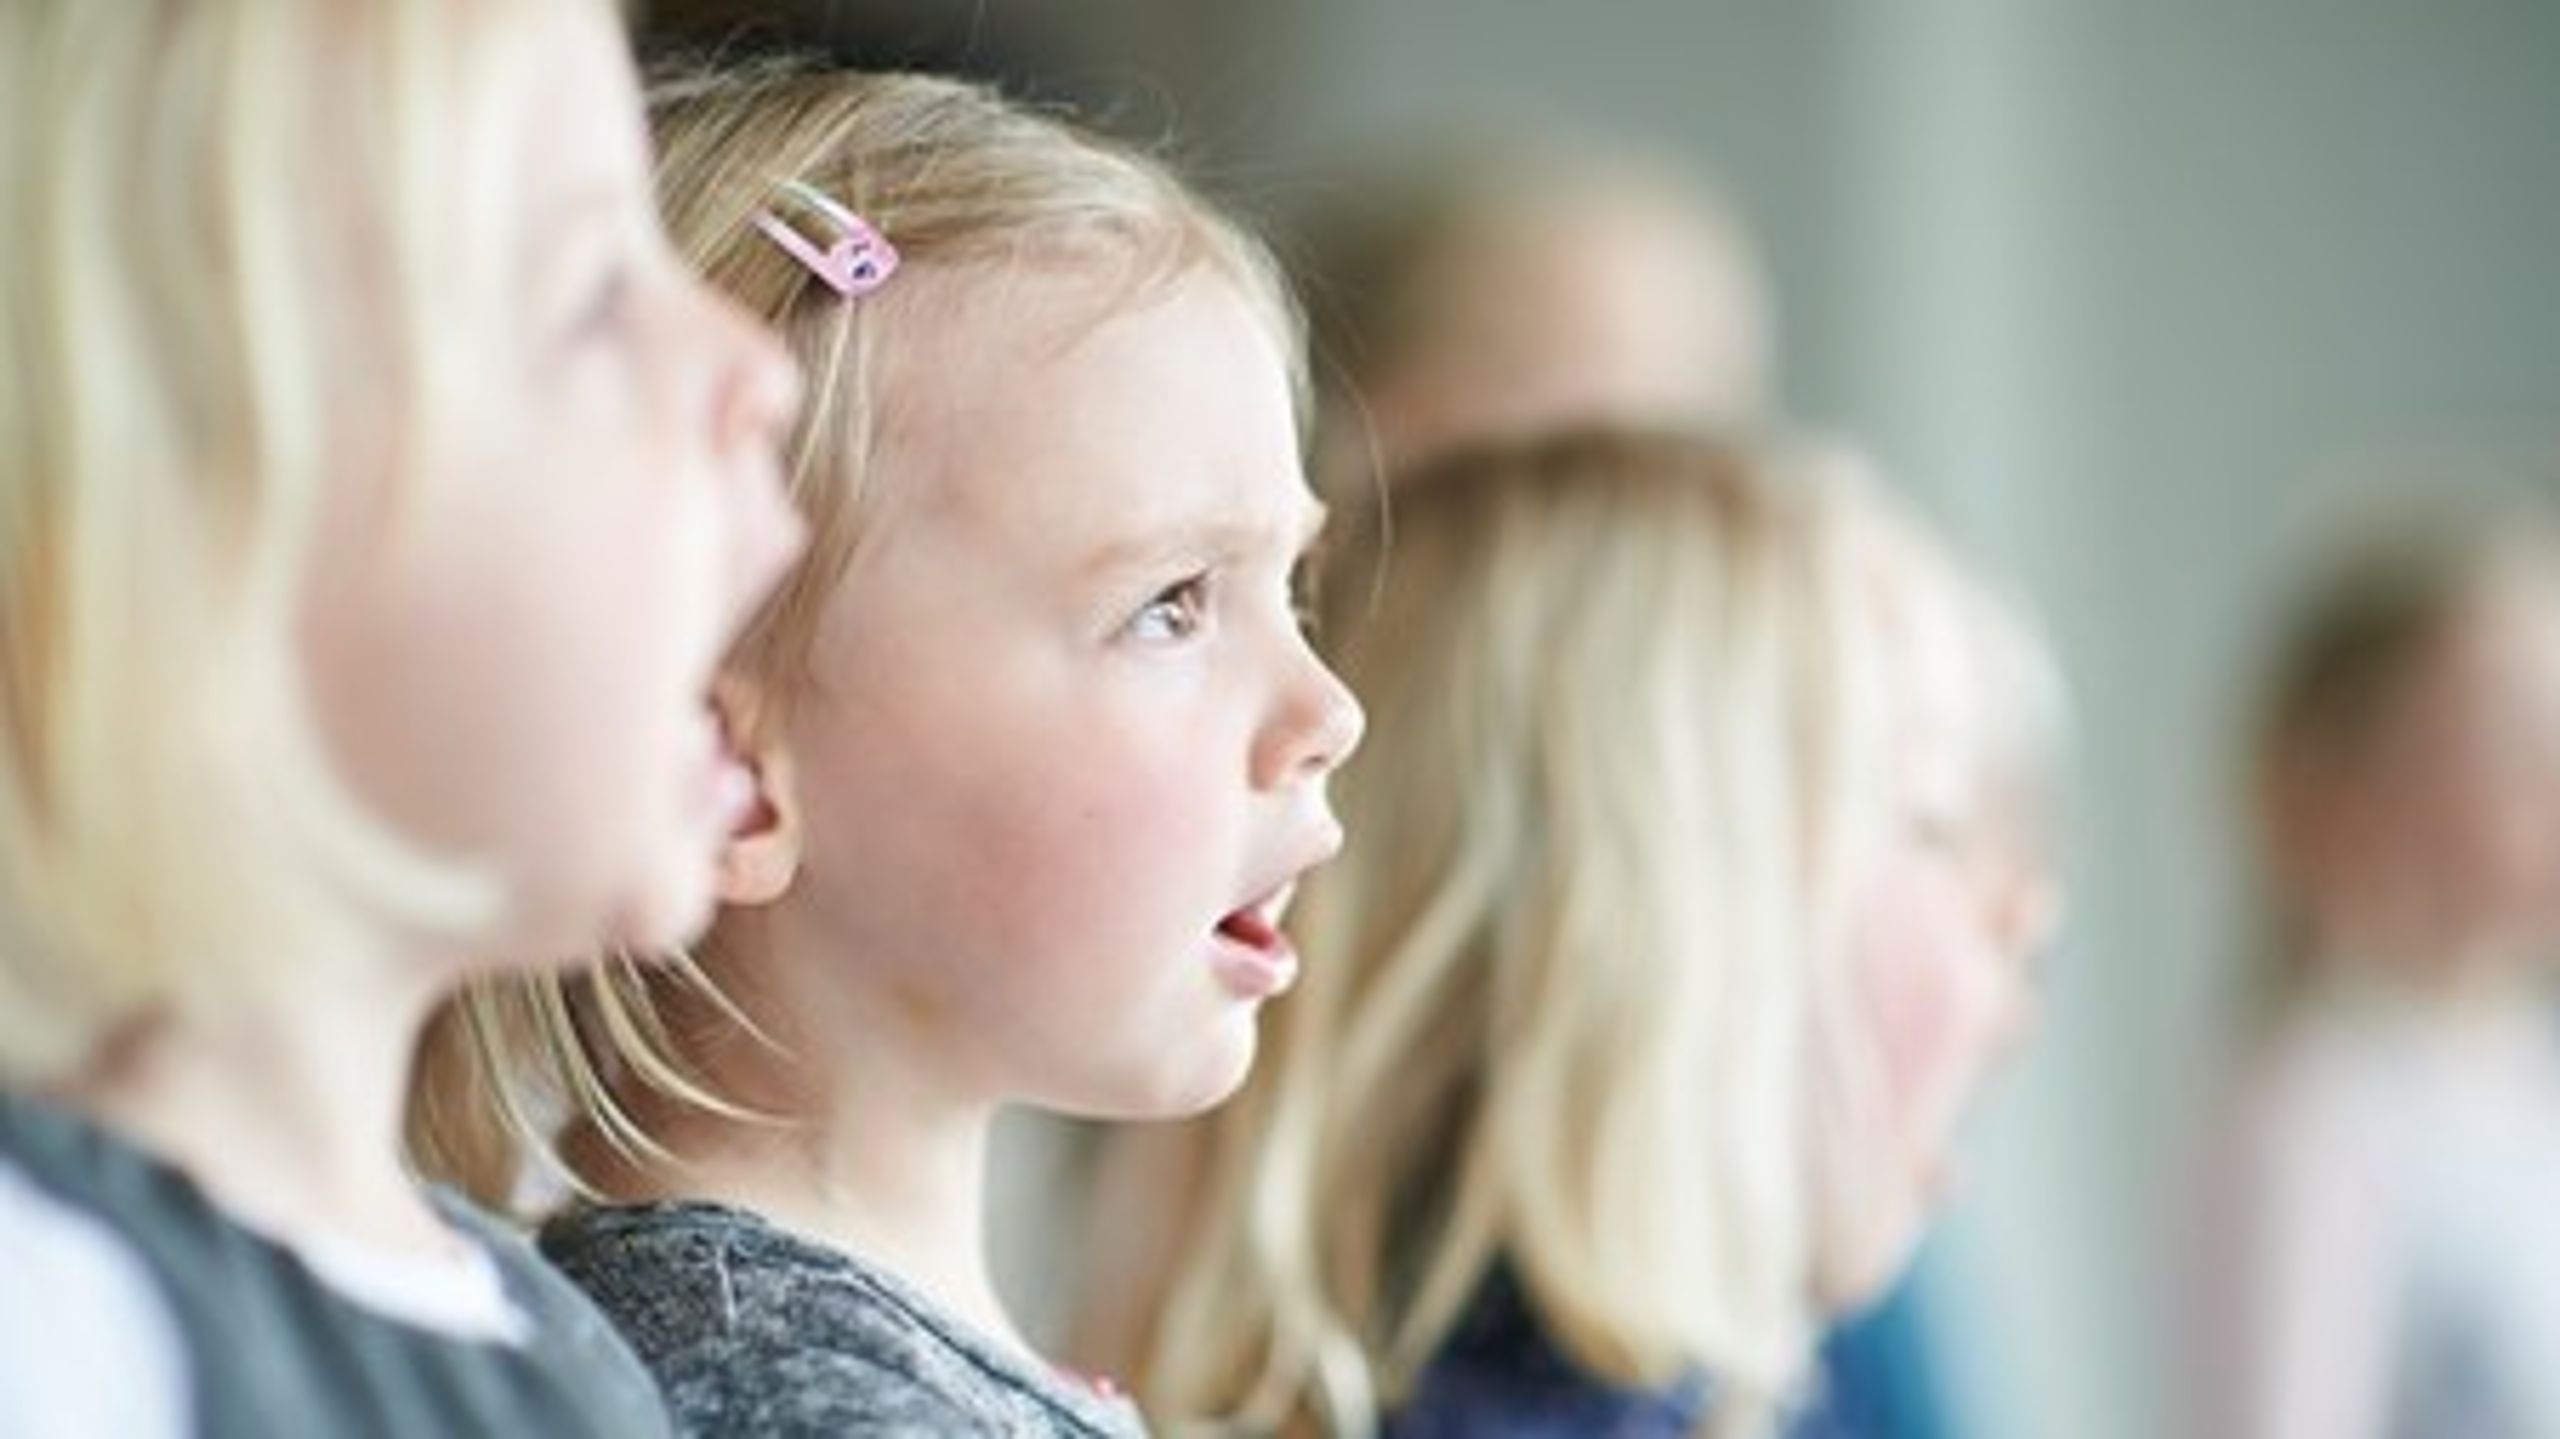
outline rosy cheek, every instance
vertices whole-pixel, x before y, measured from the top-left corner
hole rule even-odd
[[[1906,882],[1877,916],[1861,961],[1864,1009],[1888,1101],[1907,1130],[1934,1130],[1949,1121],[1979,1063],[1975,1051],[1986,1050],[2000,1021],[1983,948],[1971,942],[1964,913],[1954,896],[1925,882]],[[1905,1142],[1935,1143],[1933,1133],[1905,1133]]]
[[[1898,942],[1868,955],[1868,1014],[1889,1094],[1900,1101],[1928,1087],[1927,1080],[1954,1031],[1954,1011],[1941,981],[1939,960],[1912,942],[1915,937],[1906,931]]]

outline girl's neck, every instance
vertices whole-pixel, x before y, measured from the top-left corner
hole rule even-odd
[[[54,1091],[55,1097],[189,1176],[218,1206],[252,1228],[289,1244],[325,1240],[409,1253],[450,1254],[460,1242],[440,1220],[406,1169],[400,1143],[403,1102],[416,1036],[437,994],[431,967],[387,964],[302,979],[273,993],[241,993],[182,1017],[147,1020],[102,1048],[88,1066]]]
[[[632,1096],[634,1117],[669,1152],[671,1163],[615,1157],[590,1127],[572,1134],[569,1157],[615,1198],[692,1198],[732,1204],[887,1269],[999,1342],[1030,1353],[994,1290],[983,1232],[988,1155],[998,1104],[959,1085],[887,1027],[844,1020],[826,1004],[787,997],[738,995],[769,1040],[740,1033],[729,1021],[722,1040],[689,1057],[713,1094],[759,1117],[730,1117],[657,1095]],[[760,976],[793,972],[788,960],[768,953],[751,966]],[[691,1015],[669,1026],[677,1033],[705,1031]]]
[[[697,1112],[676,1120],[659,1116],[655,1130],[678,1159],[673,1166],[655,1165],[634,1185],[613,1187],[631,1197],[696,1199],[732,1204],[892,1272],[992,1338],[1028,1352],[993,1288],[981,1229],[991,1115],[947,1114],[935,1119],[887,1105],[862,1105],[846,1090],[802,1122],[779,1122],[771,1129]]]
[[[2414,935],[2409,926],[2370,922],[2331,925],[2315,952],[2330,987],[2353,993],[2389,995],[2400,1006],[2430,1017],[2454,1021],[2524,1007],[2540,1007],[2545,1001],[2544,966],[2528,946],[2507,935]]]

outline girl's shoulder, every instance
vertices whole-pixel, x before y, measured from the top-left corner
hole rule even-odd
[[[1143,1433],[1132,1408],[1009,1350],[902,1280],[853,1254],[785,1229],[751,1212],[705,1201],[575,1208],[544,1227],[542,1252],[614,1320],[656,1376],[683,1428],[700,1434],[822,1434],[859,1422],[911,1432],[1053,1433],[1101,1438]]]
[[[1552,1338],[1523,1291],[1506,1269],[1490,1275],[1438,1354],[1424,1368],[1411,1394],[1385,1418],[1388,1439],[1572,1439],[1597,1433],[1634,1439],[1683,1439],[1697,1431],[1711,1408],[1705,1377],[1692,1376],[1658,1388],[1632,1387],[1595,1375],[1573,1361]]]
[[[107,1433],[155,1439],[192,1433],[186,1360],[169,1307],[137,1253],[110,1225],[40,1189],[15,1163],[0,1159],[0,1431],[33,1439],[69,1439]]]
[[[332,1278],[344,1256],[296,1249],[231,1217],[180,1170],[71,1112],[13,1096],[0,1101],[0,1163],[41,1198],[28,1222],[86,1235],[84,1266],[91,1299],[130,1311],[148,1295],[131,1338],[98,1330],[108,1340],[82,1375],[102,1394],[126,1385],[144,1393],[172,1365],[181,1376],[183,1431],[205,1435],[341,1432],[396,1436],[483,1432],[648,1436],[666,1433],[664,1411],[644,1371],[590,1307],[488,1221],[471,1217],[458,1225],[486,1257],[526,1320],[517,1336],[453,1332]],[[54,1303],[13,1276],[0,1299],[12,1329],[23,1319],[52,1326]],[[108,1424],[82,1432],[131,1432],[122,1424]],[[1,1414],[20,1402],[14,1383]],[[11,1242],[10,1255],[36,1252]]]

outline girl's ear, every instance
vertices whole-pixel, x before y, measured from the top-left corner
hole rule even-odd
[[[759,690],[746,680],[724,676],[714,687],[714,700],[734,754],[754,782],[753,796],[719,852],[715,892],[725,905],[754,906],[771,903],[786,892],[795,876],[801,855],[800,815],[794,790],[792,758],[776,724],[771,724]]]
[[[2066,905],[2064,881],[2045,857],[2020,854],[1997,860],[1988,898],[1988,926],[1991,937],[2014,980],[2021,1017],[2031,1009],[2046,979],[2041,970],[2053,942],[2062,927]]]

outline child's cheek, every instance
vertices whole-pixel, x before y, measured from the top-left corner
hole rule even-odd
[[[1904,884],[1879,916],[1865,954],[1862,981],[1867,997],[1866,1012],[1891,1107],[1909,1122],[1919,1121],[1917,1110],[1938,1108],[1952,1097],[1944,1092],[1957,1081],[1965,1025],[1964,954],[1953,906],[1921,885]]]

